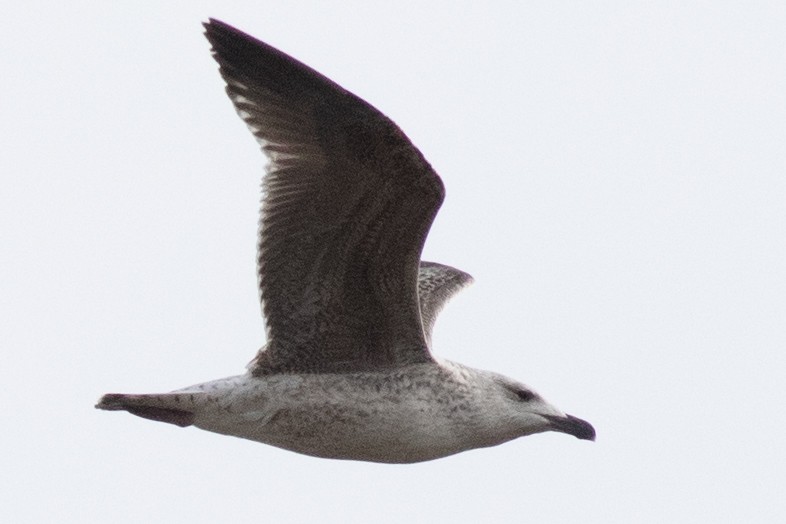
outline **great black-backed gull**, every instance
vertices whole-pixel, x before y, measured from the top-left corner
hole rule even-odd
[[[437,315],[449,297],[471,281],[470,275],[445,265],[419,261],[424,241],[444,196],[443,184],[428,162],[394,123],[369,104],[293,58],[220,21],[210,19],[204,26],[231,101],[269,157],[258,238],[258,279],[268,341],[242,375],[213,381],[162,394],[106,394],[96,406],[104,410],[123,410],[145,418],[245,438],[312,456],[391,463],[408,463],[435,459],[475,448],[491,446],[531,434],[554,430],[592,441],[596,433],[589,423],[560,411],[527,386],[501,375],[437,358],[430,352],[431,332]]]

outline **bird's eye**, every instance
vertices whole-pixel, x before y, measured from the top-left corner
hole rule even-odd
[[[521,401],[528,402],[536,398],[536,394],[531,391],[524,389],[517,389],[516,393],[518,397]]]

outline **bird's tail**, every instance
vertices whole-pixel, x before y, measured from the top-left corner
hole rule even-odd
[[[194,395],[179,393],[153,394],[123,394],[111,393],[103,396],[95,406],[98,409],[114,411],[125,411],[143,418],[169,423],[182,427],[193,425],[195,416],[194,411],[188,408],[194,404]]]

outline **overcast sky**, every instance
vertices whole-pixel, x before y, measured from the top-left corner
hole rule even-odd
[[[786,7],[783,2],[490,2],[354,2],[96,2],[7,4],[0,34],[0,298],[3,400],[0,463],[0,519],[7,522],[328,522],[588,522],[783,522],[786,518],[784,433],[786,426]],[[399,124],[443,178],[448,194],[422,256],[467,270],[477,282],[451,302],[436,325],[435,352],[444,357],[506,374],[532,386],[561,409],[592,422],[599,433],[595,444],[552,432],[423,464],[396,466],[314,459],[260,444],[92,409],[101,393],[165,391],[240,372],[264,341],[255,286],[255,234],[263,156],[226,97],[200,24],[210,16],[224,20],[295,56],[373,104]]]

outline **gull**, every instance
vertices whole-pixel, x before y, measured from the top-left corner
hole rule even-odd
[[[473,280],[467,273],[445,265],[419,260],[427,234],[444,197],[444,186],[438,175],[398,126],[371,105],[290,56],[216,19],[203,24],[229,98],[267,156],[257,250],[258,283],[267,340],[242,375],[215,380],[162,394],[105,394],[95,407],[105,410],[123,410],[144,418],[244,438],[315,457],[389,463],[412,463],[440,458],[471,449],[493,446],[524,436],[549,431],[561,432],[592,441],[596,432],[588,422],[562,412],[528,386],[497,373],[476,369],[432,355],[431,334],[437,315],[450,298]]]

